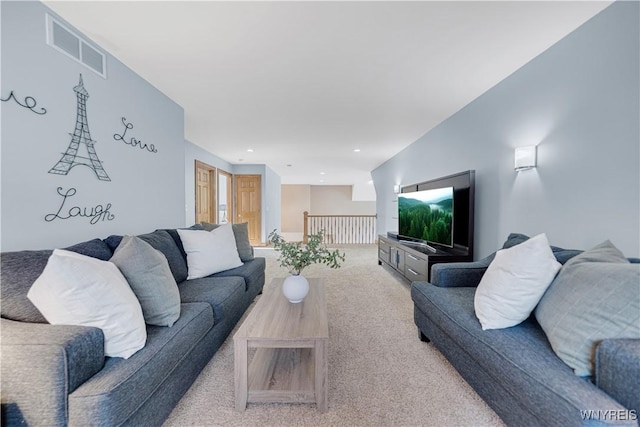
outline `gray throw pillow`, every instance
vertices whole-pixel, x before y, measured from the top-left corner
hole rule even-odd
[[[173,276],[177,283],[179,283],[187,279],[187,268],[186,261],[174,239],[167,230],[157,230],[153,232],[137,236],[144,241],[163,254],[167,260],[171,269]]]
[[[180,315],[180,294],[175,280],[171,272],[167,259],[163,254],[141,239],[133,236],[124,236],[110,261],[118,267],[126,279],[140,303],[144,319],[147,324],[158,326],[172,326]]]
[[[254,259],[254,252],[249,240],[248,223],[244,223],[232,224],[232,228],[233,230],[237,248],[240,259],[244,262]],[[201,224],[204,230],[211,231],[219,227],[221,224],[214,224],[206,222],[202,222]]]
[[[580,376],[592,376],[594,372],[595,352],[597,346],[603,339],[628,338],[640,338],[640,264],[631,264],[611,242],[607,241],[570,259],[562,268],[542,298],[535,311],[535,316],[545,333],[555,353]]]

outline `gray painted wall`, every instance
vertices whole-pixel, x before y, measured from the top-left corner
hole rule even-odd
[[[470,169],[476,169],[475,255],[480,258],[499,248],[510,232],[520,232],[532,235],[545,232],[553,245],[587,249],[608,238],[628,256],[638,256],[640,252],[640,195],[639,6],[639,2],[617,2],[569,35],[372,172],[377,194],[378,229],[383,233],[397,229],[394,184],[407,185]],[[516,173],[513,169],[514,147],[538,144],[538,169]]]
[[[282,210],[282,190],[281,177],[266,165],[265,170],[266,182],[264,186],[265,193],[267,196],[264,202],[264,234],[263,241],[266,241],[269,233],[274,230],[281,230]]]
[[[2,251],[60,247],[97,237],[105,237],[111,234],[138,234],[159,228],[180,226],[185,223],[184,121],[182,108],[164,95],[113,57],[107,54],[107,80],[46,44],[45,15],[50,10],[38,2],[1,2],[1,97],[6,100],[11,90],[22,103],[27,95],[37,99],[37,108],[44,107],[48,112],[40,116],[10,100],[1,104],[1,180],[2,196],[1,219],[1,247]],[[73,90],[81,72],[89,95],[87,102],[88,123],[98,156],[111,181],[100,181],[91,169],[85,166],[74,167],[66,176],[47,173],[58,161],[69,145],[76,121],[76,95]],[[63,200],[57,192],[58,186],[65,192],[74,187],[77,193],[67,198],[59,216],[69,216],[69,210],[75,206],[88,212],[100,204],[104,209],[110,204],[111,221],[105,215],[99,216],[93,225],[90,218],[77,216],[65,220],[56,218],[47,223],[44,216],[57,213]],[[133,137],[145,143],[156,145],[157,154],[114,140],[113,135],[124,133],[123,117],[135,126],[125,134],[126,141]]]

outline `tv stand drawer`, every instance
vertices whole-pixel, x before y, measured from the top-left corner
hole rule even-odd
[[[407,252],[405,254],[405,263],[404,274],[407,279],[411,281],[428,281],[428,260],[417,256],[411,253]]]
[[[449,262],[465,262],[472,261],[471,254],[465,254],[461,255],[446,253],[439,250],[437,253],[431,254],[424,253],[411,246],[406,244],[406,242],[384,236],[379,236],[378,245],[378,265],[384,264],[390,267],[401,275],[407,280],[411,282],[416,281],[429,281],[431,266],[436,263]]]
[[[378,256],[379,260],[389,264],[391,263],[391,259],[390,255],[391,251],[391,245],[387,243],[380,240],[379,243],[379,254]]]

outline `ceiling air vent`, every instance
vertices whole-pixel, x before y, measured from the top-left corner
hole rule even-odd
[[[104,54],[93,47],[63,24],[48,14],[46,14],[47,44],[91,69],[104,78],[106,78],[106,58]]]

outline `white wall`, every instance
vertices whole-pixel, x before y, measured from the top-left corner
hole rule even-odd
[[[375,215],[376,211],[376,205],[375,201],[353,201],[352,194],[352,186],[344,185],[319,185],[310,187],[310,199],[311,203],[309,213],[313,215]]]
[[[639,6],[639,2],[617,2],[608,8],[372,172],[377,192],[378,229],[382,232],[394,230],[397,205],[393,191],[394,184],[411,184],[470,169],[476,169],[475,258],[483,257],[499,248],[510,232],[520,232],[531,235],[545,232],[553,245],[585,250],[609,238],[628,256],[638,256],[640,251],[640,169]],[[538,167],[534,170],[517,173],[513,171],[514,147],[538,144]]]
[[[182,108],[107,53],[107,79],[46,44],[45,15],[50,10],[40,2],[24,2],[1,2],[1,99],[7,99],[12,90],[18,100],[24,103],[26,97],[32,97],[47,113],[39,115],[11,100],[1,103],[1,186],[2,190],[1,245],[2,251],[60,247],[97,237],[106,237],[111,234],[139,234],[159,228],[180,226],[185,223],[184,152],[184,121]],[[101,181],[88,166],[76,166],[66,175],[55,175],[47,172],[58,162],[69,145],[76,122],[77,110],[76,94],[73,89],[78,83],[80,73],[88,92],[87,109],[88,124],[98,157],[111,181]],[[132,137],[157,149],[157,154],[114,140],[114,134],[124,134],[123,118],[134,126],[125,133],[127,142]],[[96,216],[94,225],[89,218],[76,215],[67,219],[55,218],[99,210],[100,206],[110,213]],[[66,199],[59,213],[63,199],[57,192],[58,187],[63,194],[73,188],[77,192]]]
[[[312,215],[376,215],[376,201],[354,201],[352,197],[352,186],[344,185],[320,185],[316,186],[306,185],[294,185],[284,184],[282,188],[282,236],[288,240],[302,240],[304,233],[303,215],[305,211]]]
[[[352,201],[375,202],[376,200],[376,195],[375,188],[372,181],[365,183],[357,182],[353,184],[352,189]]]
[[[309,212],[311,209],[311,186],[302,184],[283,184],[281,192],[282,194],[282,199],[281,203],[282,207],[282,235],[286,240],[293,241],[299,241],[303,240],[304,220],[304,211]]]

